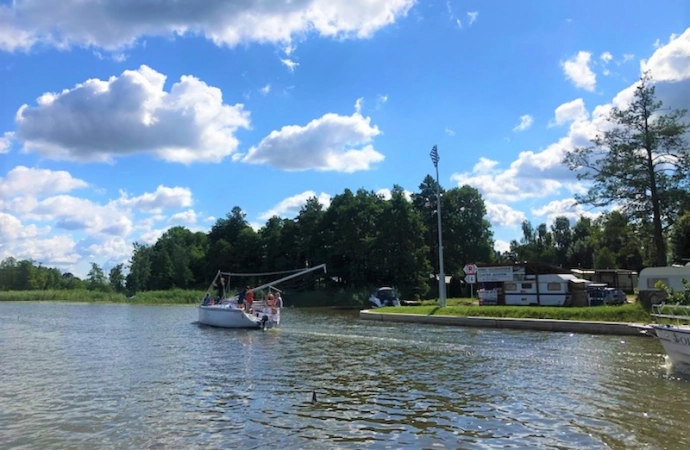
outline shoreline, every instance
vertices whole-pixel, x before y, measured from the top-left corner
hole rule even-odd
[[[380,313],[369,310],[362,310],[359,315],[360,319],[390,322],[418,323],[439,325],[483,328],[506,329],[559,332],[582,333],[602,335],[637,336],[649,336],[645,331],[653,329],[649,324],[637,323],[568,320],[542,319],[456,316],[406,314],[394,313]]]

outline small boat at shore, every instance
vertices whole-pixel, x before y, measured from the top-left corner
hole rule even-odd
[[[377,291],[370,296],[369,301],[374,308],[382,307],[387,306],[395,306],[397,307],[401,306],[401,302],[398,297],[394,289],[390,287],[379,287]]]
[[[690,369],[690,306],[684,305],[670,305],[662,303],[653,306],[653,311],[652,315],[658,323],[652,324],[656,336],[661,342],[673,366],[683,366]]]
[[[289,275],[271,282],[247,290],[244,294],[258,292],[268,288],[268,292],[263,300],[252,301],[250,306],[244,301],[244,297],[239,294],[232,297],[225,297],[225,289],[221,289],[221,295],[215,299],[210,298],[213,287],[223,283],[225,279],[234,276],[259,276],[268,274],[241,274],[218,271],[207,291],[203,301],[198,307],[198,323],[205,325],[223,328],[232,328],[265,329],[280,326],[280,311],[283,306],[281,296],[274,296],[274,292],[278,293],[282,292],[274,286],[289,280],[319,270],[326,272],[326,265],[322,264],[311,268],[295,270]]]

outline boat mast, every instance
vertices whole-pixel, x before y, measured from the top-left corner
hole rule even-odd
[[[326,264],[322,264],[317,266],[310,268],[304,270],[285,277],[256,287],[251,289],[252,293],[253,292],[260,290],[267,287],[271,287],[280,283],[316,270],[323,269],[324,273],[326,273]]]

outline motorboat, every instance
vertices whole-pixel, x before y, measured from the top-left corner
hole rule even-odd
[[[401,306],[401,302],[396,293],[394,289],[390,287],[380,287],[370,296],[369,301],[375,308],[387,306]]]
[[[652,315],[658,323],[652,324],[656,337],[659,339],[673,366],[683,366],[687,369],[690,369],[690,306],[686,305],[671,305],[662,303],[653,306],[653,311]]]
[[[326,265],[322,264],[311,268],[295,270],[289,275],[274,281],[255,287],[244,292],[243,295],[268,289],[268,293],[263,299],[252,302],[251,307],[245,302],[240,300],[240,294],[230,297],[225,297],[225,290],[221,288],[221,295],[215,299],[210,296],[213,288],[232,276],[258,276],[271,274],[242,274],[218,271],[207,291],[202,303],[198,307],[198,323],[205,325],[224,328],[233,328],[266,329],[280,326],[280,311],[283,306],[281,297],[273,294],[282,292],[274,286],[286,281],[318,270],[326,271]]]

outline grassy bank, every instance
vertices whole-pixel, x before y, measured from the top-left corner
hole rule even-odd
[[[599,321],[634,323],[646,323],[651,322],[651,315],[638,304],[630,304],[618,306],[580,307],[541,307],[519,306],[481,306],[453,303],[449,302],[446,307],[440,308],[436,305],[429,305],[413,306],[397,308],[389,307],[376,309],[376,312],[399,314],[438,315],[465,317],[465,316],[512,318],[554,319],[560,320]]]
[[[24,291],[0,291],[0,301],[52,301],[98,303],[158,304],[197,304],[203,297],[205,292],[201,291],[174,289],[169,290],[141,292],[130,298],[120,293],[114,293],[84,290],[46,290]]]

